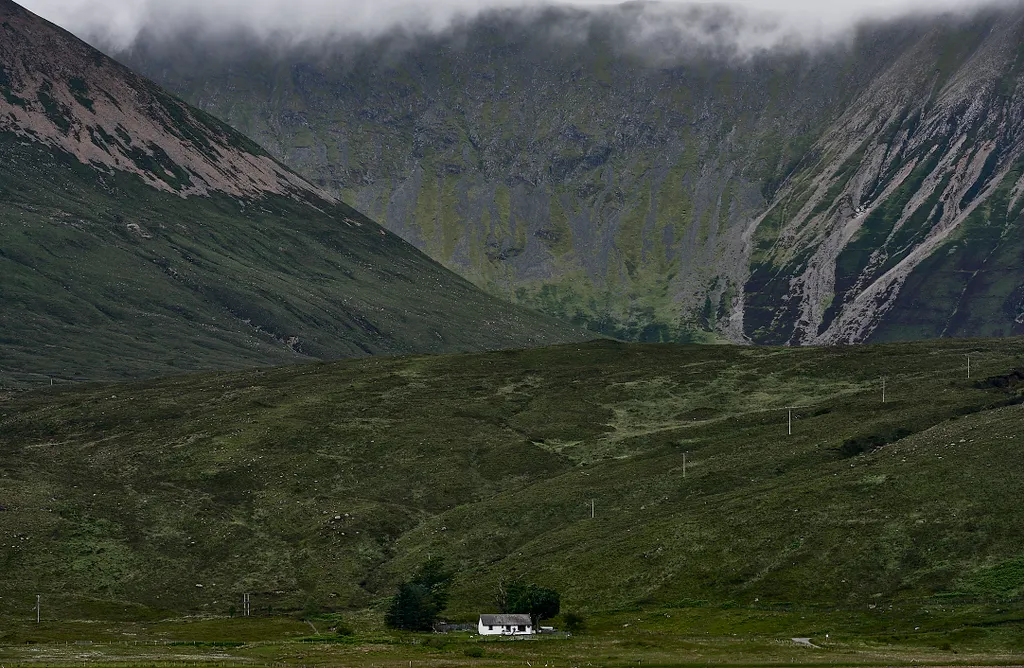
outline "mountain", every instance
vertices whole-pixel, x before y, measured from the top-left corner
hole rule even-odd
[[[1021,80],[1024,10],[1015,4],[963,13],[862,24],[848,39],[811,47],[742,48],[742,35],[757,34],[750,15],[723,7],[630,3],[596,9],[566,8],[485,14],[433,37],[288,43],[191,26],[186,33],[145,33],[120,57],[204,109],[215,112],[324,189],[353,201],[392,230],[484,289],[602,332],[639,340],[723,340],[786,344],[846,343],[946,336],[1000,336],[1024,332],[1024,271],[1020,262]]]
[[[564,610],[594,611],[761,605],[760,610],[802,609],[865,615],[874,633],[890,633],[910,615],[933,628],[944,615],[975,622],[990,614],[1020,623],[1024,590],[1024,508],[1020,503],[1024,340],[1006,339],[804,349],[588,343],[513,352],[359,360],[271,369],[184,375],[133,383],[82,385],[0,395],[0,569],[19,575],[0,582],[0,616],[25,617],[38,593],[70,619],[145,618],[193,612],[223,615],[248,591],[259,616],[313,607],[378,611],[399,581],[432,555],[458,571],[450,614],[468,620],[492,602],[498,581],[519,576],[562,592]],[[994,622],[977,630],[980,636],[999,630]]]
[[[551,319],[487,296],[333,196],[310,184],[227,125],[188,105],[73,37],[7,0],[0,0],[0,273],[0,386],[45,383],[47,377],[78,379],[133,377],[186,369],[234,367],[386,353],[467,351],[575,340],[581,335]]]

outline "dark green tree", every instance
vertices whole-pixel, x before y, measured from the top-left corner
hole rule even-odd
[[[453,574],[446,569],[442,559],[430,559],[420,567],[411,580],[401,584],[385,615],[385,622],[391,628],[415,631],[430,631],[448,602],[450,585]]]
[[[555,590],[532,584],[526,584],[519,580],[509,583],[500,582],[498,591],[497,602],[502,612],[508,614],[529,614],[535,627],[539,625],[540,620],[551,618],[558,615],[560,611],[560,594]]]

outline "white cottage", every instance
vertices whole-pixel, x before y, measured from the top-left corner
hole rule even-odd
[[[536,633],[530,615],[526,614],[483,614],[479,616],[478,633],[482,636],[494,636],[498,635],[515,636],[533,635]]]

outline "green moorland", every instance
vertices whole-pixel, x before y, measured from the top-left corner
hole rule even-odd
[[[524,351],[364,360],[182,376],[123,384],[88,384],[0,394],[0,656],[4,664],[101,661],[398,665],[655,665],[711,663],[971,664],[1020,662],[1024,653],[1024,472],[1024,339],[931,342],[828,349],[782,349],[590,343]],[[381,613],[396,584],[430,556],[442,556],[457,572],[448,617],[465,621],[491,609],[498,580],[517,576],[561,591],[564,610],[583,614],[589,629],[574,638],[512,643],[385,632]],[[254,618],[236,618],[242,592],[252,592]],[[34,624],[35,594],[44,596],[43,624]],[[341,623],[355,630],[350,637],[330,631]],[[815,648],[795,644],[794,637],[810,637]],[[797,406],[788,435],[786,407]]]

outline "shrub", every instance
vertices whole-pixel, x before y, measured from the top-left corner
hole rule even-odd
[[[484,648],[477,646],[472,646],[464,649],[464,655],[468,657],[477,658],[481,658],[485,655]]]
[[[912,435],[914,431],[904,427],[897,427],[889,426],[873,434],[861,435],[846,440],[839,449],[839,453],[844,457],[852,457],[878,449]]]
[[[312,599],[308,599],[305,604],[300,617],[304,620],[309,620],[320,614],[320,606],[318,602]]]
[[[993,377],[974,382],[974,387],[981,389],[998,389],[1006,391],[1015,391],[1024,381],[1024,369],[1016,369],[1006,375]]]
[[[586,629],[586,622],[583,616],[576,613],[569,612],[564,615],[563,618],[564,627],[567,632],[574,634],[578,634],[584,632]]]

